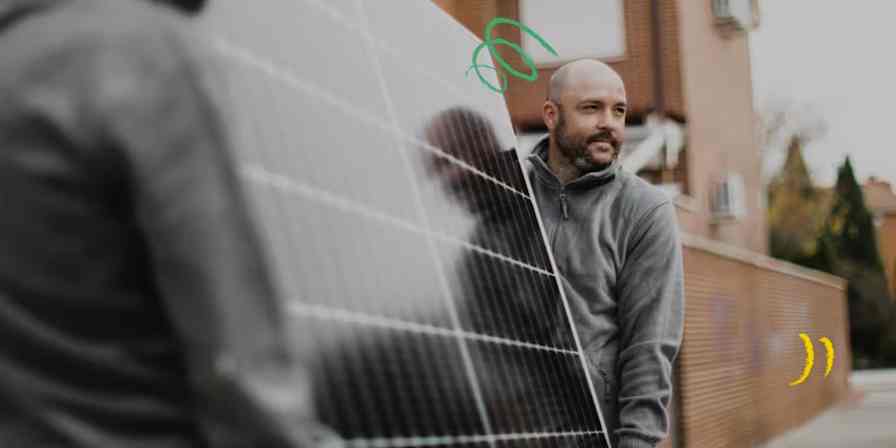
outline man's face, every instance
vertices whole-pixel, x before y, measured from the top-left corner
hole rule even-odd
[[[557,104],[557,121],[551,133],[561,153],[583,173],[605,169],[619,155],[624,138],[626,101],[624,89],[620,83],[613,80],[594,79],[577,83],[566,90]]]

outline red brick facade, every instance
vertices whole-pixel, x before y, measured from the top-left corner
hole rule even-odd
[[[624,17],[626,33],[626,56],[607,62],[618,71],[625,81],[631,116],[641,117],[654,108],[655,99],[650,0],[625,0],[624,5]],[[675,117],[683,117],[685,113],[682,85],[678,42],[673,37],[679,34],[678,6],[675,0],[661,0],[663,78],[666,112]],[[530,83],[510,76],[506,98],[514,124],[520,129],[544,128],[541,111],[548,80],[559,64],[538,66],[538,80]],[[519,9],[517,0],[433,0],[441,7],[481,38],[485,26],[490,19],[497,16],[519,19]],[[520,31],[512,27],[499,27],[495,29],[495,35],[520,43]],[[502,52],[502,56],[514,67],[523,67],[522,61],[515,52]]]
[[[680,357],[679,372],[681,447],[747,448],[755,446],[805,422],[847,395],[851,366],[846,317],[845,282],[838,278],[700,238],[686,238],[684,252],[686,300],[684,341]],[[806,355],[799,335],[802,331],[813,339],[817,360],[811,374],[804,383],[794,386],[787,385],[801,375]],[[818,339],[823,336],[830,338],[835,348],[835,361],[830,375],[824,379],[824,350]]]
[[[688,194],[679,201],[680,223],[687,232],[715,239],[762,253],[767,253],[767,232],[761,194],[759,141],[756,137],[747,36],[743,35],[724,36],[715,25],[708,2],[687,2],[680,0],[659,0],[662,81],[666,115],[686,123],[687,148],[682,158],[686,171],[680,177],[687,180],[683,188]],[[656,105],[655,78],[651,0],[624,0],[624,15],[626,38],[626,55],[607,62],[618,71],[625,82],[630,108],[630,119],[640,122]],[[541,114],[547,82],[557,65],[540,66],[538,79],[532,83],[509,76],[509,87],[505,96],[514,125],[520,130],[544,130]],[[496,16],[519,18],[518,0],[434,0],[437,4],[480,37],[487,22]],[[738,173],[744,178],[746,215],[740,219],[719,221],[712,218],[710,201],[717,182],[728,173]],[[498,27],[495,35],[520,43],[520,31],[513,27]],[[521,60],[515,52],[507,51],[501,54],[514,67],[523,67]]]
[[[892,299],[896,300],[896,196],[890,183],[871,177],[863,186],[863,191],[867,207],[871,211],[875,218],[876,233],[879,253],[881,257],[889,284]]]
[[[767,227],[760,171],[761,167],[760,150],[754,111],[750,61],[747,34],[724,37],[715,25],[709,1],[690,1],[678,0],[680,32],[678,37],[681,47],[681,69],[687,124],[689,190],[694,210],[681,214],[683,228],[690,232],[760,253],[767,253]],[[739,220],[715,222],[709,210],[710,200],[717,181],[727,173],[737,173],[744,177],[746,215]]]

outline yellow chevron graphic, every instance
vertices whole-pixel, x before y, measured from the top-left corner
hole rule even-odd
[[[806,352],[806,359],[803,371],[799,378],[789,383],[789,386],[794,386],[803,383],[810,375],[814,362],[814,348],[810,337],[805,333],[800,333],[799,335],[803,342]],[[822,337],[818,340],[824,345],[826,352],[826,367],[824,376],[827,377],[832,369],[835,357],[835,353],[832,341],[826,337]]]
[[[834,360],[834,350],[833,345],[830,339],[826,337],[822,337],[819,339],[825,347],[826,351],[826,368],[824,376],[827,377],[832,369]]]

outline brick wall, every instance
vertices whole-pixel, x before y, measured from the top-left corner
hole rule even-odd
[[[896,302],[896,210],[883,214],[881,224],[876,230],[879,250],[884,266],[891,290],[891,298]]]
[[[679,369],[680,433],[678,437],[683,447],[751,447],[806,421],[846,395],[850,364],[844,283],[840,279],[698,237],[685,236],[685,252],[686,322]],[[803,383],[792,387],[787,385],[801,375],[806,354],[799,335],[803,331],[813,339],[816,361],[810,377]],[[831,338],[835,349],[835,363],[829,377],[824,379],[825,351],[818,339],[823,336]]]
[[[862,186],[864,199],[867,207],[875,217],[875,222],[880,225],[876,228],[878,251],[881,257],[891,293],[891,297],[896,301],[896,195],[890,183],[871,175]]]

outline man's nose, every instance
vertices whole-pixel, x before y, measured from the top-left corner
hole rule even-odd
[[[603,110],[597,114],[597,119],[596,126],[598,130],[605,130],[609,128],[612,119],[611,114],[609,110]]]

